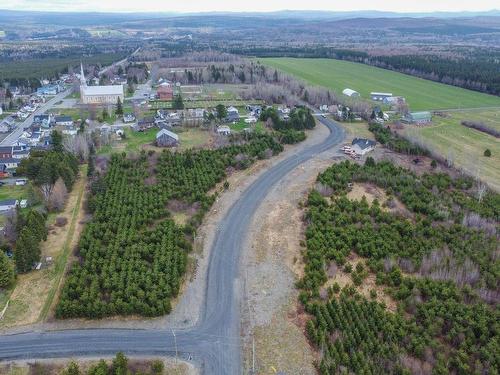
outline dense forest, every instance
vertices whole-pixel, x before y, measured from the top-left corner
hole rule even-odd
[[[318,176],[317,190],[311,192],[307,202],[306,229],[305,275],[298,283],[301,301],[312,318],[307,324],[307,334],[320,353],[319,370],[321,374],[352,372],[358,374],[400,374],[421,373],[444,374],[498,373],[500,362],[498,354],[499,335],[498,286],[500,266],[497,256],[497,233],[500,210],[500,195],[492,192],[480,197],[473,195],[473,182],[467,178],[454,178],[442,173],[418,175],[385,161],[377,163],[369,157],[364,165],[344,162],[332,166]],[[377,291],[370,291],[371,300],[361,295],[357,289],[369,272],[376,274],[376,281],[398,304],[396,311],[388,311],[385,305],[376,301]],[[386,202],[348,199],[346,195],[352,183],[371,183],[384,189],[388,196]],[[336,285],[325,288],[333,264],[351,273],[352,283],[341,289]],[[353,270],[347,259],[352,252],[366,259]],[[393,209],[395,199],[404,203],[409,215]]]
[[[86,227],[81,237],[78,250],[81,261],[73,266],[64,285],[56,314],[60,318],[80,317],[99,318],[106,316],[139,314],[145,316],[159,316],[170,312],[172,299],[177,295],[186,269],[188,253],[191,249],[193,236],[203,217],[214,201],[216,196],[207,193],[225,178],[227,168],[244,169],[257,159],[263,159],[283,151],[283,146],[270,136],[253,134],[232,138],[232,144],[219,149],[178,152],[164,151],[157,159],[154,154],[148,156],[143,152],[138,159],[127,158],[125,154],[112,156],[106,175],[93,183],[88,206],[94,218]],[[196,209],[186,224],[180,225],[174,221],[167,207],[175,202],[179,205],[186,204]]]

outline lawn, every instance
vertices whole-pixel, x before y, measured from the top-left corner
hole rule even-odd
[[[266,64],[303,79],[313,84],[326,87],[340,94],[344,88],[350,88],[359,92],[363,98],[369,98],[369,94],[374,91],[383,92],[391,92],[396,95],[405,97],[411,110],[430,110],[464,108],[500,107],[500,97],[485,94],[418,78],[403,74],[358,63],[329,59],[283,58],[267,58],[258,60]]]
[[[157,127],[143,132],[137,132],[130,129],[125,129],[126,138],[123,140],[115,141],[112,145],[102,146],[98,152],[99,155],[109,154],[113,152],[138,152],[143,149],[161,151],[165,149],[154,146],[154,143],[156,135],[159,130]],[[203,146],[209,144],[214,134],[209,131],[196,128],[184,128],[180,127],[173,130],[179,136],[180,142],[180,146],[175,149],[178,150],[184,150]]]
[[[430,149],[438,153],[444,157],[453,159],[456,166],[465,170],[473,176],[479,176],[493,188],[500,191],[500,141],[492,136],[476,130],[465,127],[459,123],[464,118],[469,118],[469,113],[455,112],[444,118],[435,116],[433,120],[433,125],[423,127],[407,126],[404,131],[404,133],[421,140],[425,142]],[[492,153],[492,157],[484,157],[484,151],[489,148]],[[478,119],[488,117],[488,114],[475,113]]]
[[[13,199],[27,199],[28,187],[28,185],[21,186],[11,185],[3,185],[5,186],[0,186],[0,200]]]

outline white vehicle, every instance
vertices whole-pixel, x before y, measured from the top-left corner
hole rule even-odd
[[[27,179],[16,179],[15,184],[17,186],[22,186],[26,185],[27,181]]]

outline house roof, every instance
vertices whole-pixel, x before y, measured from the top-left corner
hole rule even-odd
[[[12,153],[12,146],[0,146],[0,153]]]
[[[56,122],[71,122],[73,121],[71,116],[67,116],[64,115],[60,116],[56,116],[55,119]]]
[[[375,146],[376,142],[372,140],[360,138],[355,138],[352,142],[353,147],[355,145],[356,145],[362,149],[362,150],[365,149]]]
[[[156,139],[160,138],[161,136],[166,135],[178,141],[179,139],[178,135],[166,129],[161,129],[156,135]]]
[[[430,112],[426,111],[424,112],[412,112],[408,115],[414,120],[419,120],[430,119],[432,116]]]
[[[83,94],[87,96],[110,95],[123,95],[123,85],[111,85],[107,86],[82,86],[81,89]]]
[[[9,199],[5,200],[1,200],[0,202],[0,206],[7,206],[16,205],[18,201],[15,199]]]

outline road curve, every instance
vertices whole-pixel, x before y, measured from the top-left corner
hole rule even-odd
[[[344,138],[344,131],[337,123],[322,117],[318,117],[319,121],[328,127],[330,133],[321,143],[302,150],[275,165],[265,172],[244,191],[238,201],[234,203],[220,224],[214,240],[209,262],[204,305],[198,324],[190,329],[178,330],[174,328],[158,330],[99,329],[34,332],[0,336],[0,360],[54,358],[63,358],[81,356],[113,355],[119,351],[132,355],[168,355],[191,361],[200,366],[203,374],[218,375],[233,375],[242,373],[240,338],[240,303],[237,285],[241,252],[253,215],[270,190],[287,174],[302,163],[340,143]]]

